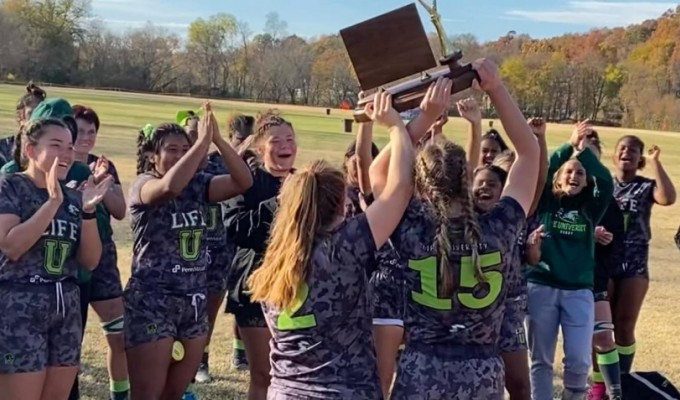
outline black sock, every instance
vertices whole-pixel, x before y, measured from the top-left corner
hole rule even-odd
[[[634,343],[627,346],[617,345],[617,349],[619,354],[621,373],[626,374],[631,372],[633,362],[636,350],[636,344]]]

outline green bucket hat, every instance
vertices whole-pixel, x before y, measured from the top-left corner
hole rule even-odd
[[[45,119],[57,119],[63,121],[69,128],[72,134],[73,141],[75,141],[78,133],[77,124],[73,115],[73,110],[69,102],[62,98],[52,98],[54,99],[49,99],[42,102],[33,110],[29,121],[32,122]]]

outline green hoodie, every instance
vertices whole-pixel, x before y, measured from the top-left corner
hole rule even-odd
[[[589,180],[588,185],[578,196],[557,198],[552,193],[552,183],[555,172],[572,157],[574,150],[570,144],[565,144],[557,149],[551,156],[548,176],[536,214],[543,225],[546,233],[541,246],[541,263],[530,268],[527,275],[528,281],[565,290],[592,289],[593,285],[595,265],[594,252],[595,245],[594,230],[604,214],[613,195],[613,181],[609,170],[603,166],[590,149],[585,149],[576,156],[586,170]]]

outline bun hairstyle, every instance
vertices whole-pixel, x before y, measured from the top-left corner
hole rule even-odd
[[[136,169],[138,175],[151,171],[154,167],[153,163],[150,159],[150,156],[159,153],[167,137],[173,135],[179,135],[185,137],[188,143],[192,142],[183,127],[175,123],[164,123],[154,128],[149,123],[140,130],[137,139],[137,164]]]
[[[247,116],[239,113],[232,113],[227,119],[227,124],[228,136],[231,141],[235,138],[243,140],[253,134],[253,129],[255,121],[255,118],[251,116]]]
[[[43,101],[46,99],[47,93],[43,89],[36,85],[32,81],[27,84],[26,89],[26,93],[22,96],[19,99],[16,106],[16,116],[17,122],[21,122],[24,119],[23,114],[24,109],[28,107],[34,108]]]

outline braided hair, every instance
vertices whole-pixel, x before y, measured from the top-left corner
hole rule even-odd
[[[480,283],[486,281],[479,262],[478,244],[482,238],[481,229],[476,218],[473,200],[468,185],[467,164],[465,150],[458,145],[450,141],[442,139],[428,144],[420,151],[416,159],[416,174],[415,187],[418,194],[432,205],[432,217],[437,222],[436,241],[440,258],[440,266],[439,271],[441,286],[438,290],[445,296],[450,296],[454,288],[453,276],[449,263],[450,253],[453,241],[466,241],[470,247],[472,254],[472,262],[475,272],[475,276]],[[452,211],[459,207],[464,223],[463,232],[451,230],[449,220]]]
[[[186,138],[187,142],[192,143],[189,137],[182,126],[175,123],[163,123],[154,128],[148,125],[139,131],[137,138],[137,160],[136,171],[138,175],[154,170],[155,166],[151,158],[152,155],[159,154],[167,137],[174,135],[178,135]]]

